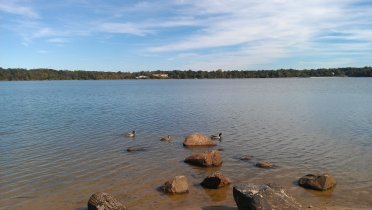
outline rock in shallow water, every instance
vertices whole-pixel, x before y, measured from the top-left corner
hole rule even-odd
[[[270,162],[266,161],[260,161],[262,162],[258,162],[254,165],[257,167],[264,168],[273,168],[274,166],[274,164]]]
[[[206,167],[219,166],[222,164],[222,160],[220,152],[215,150],[211,150],[213,151],[209,151],[201,153],[197,153],[190,156],[185,159],[184,162],[194,165]]]
[[[264,184],[260,185],[248,184],[241,184],[233,187],[233,193],[234,199],[237,205],[239,210],[273,210],[271,209],[280,210],[278,209],[294,210],[301,209],[301,205],[297,202],[291,196],[286,193],[284,189],[277,185],[273,184]]]
[[[177,194],[184,193],[188,192],[188,181],[186,177],[184,176],[175,176],[174,178],[164,183],[164,184],[162,188],[166,193]]]
[[[219,171],[212,174],[205,178],[201,184],[203,187],[211,189],[215,189],[223,187],[230,184],[231,182],[229,178],[226,177]]]
[[[126,210],[126,207],[112,196],[111,195],[107,193],[99,192],[100,193],[96,193],[91,196],[88,202],[88,210]]]
[[[131,147],[127,148],[127,151],[130,152],[144,151],[148,150],[144,147],[138,147],[134,146],[136,147]]]
[[[336,184],[335,178],[331,175],[326,173],[322,174],[313,175],[315,174],[309,174],[300,178],[298,182],[299,185],[303,187],[317,190],[324,191],[329,189],[335,186]]]
[[[216,144],[207,136],[203,134],[199,133],[194,133],[186,137],[183,143],[184,146],[215,146]]]
[[[238,159],[245,161],[247,161],[253,159],[253,156],[251,155],[244,155],[242,156]]]

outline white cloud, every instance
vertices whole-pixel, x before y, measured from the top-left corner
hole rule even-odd
[[[144,36],[149,33],[151,32],[151,31],[147,29],[143,29],[141,26],[131,23],[120,23],[110,22],[106,22],[98,25],[98,30],[103,32],[110,33],[115,33],[130,34],[140,36]]]
[[[51,38],[46,41],[50,43],[60,44],[64,44],[69,42],[69,40],[65,38],[55,37],[57,38]]]
[[[136,36],[136,52],[132,49],[131,53],[142,58],[149,58],[149,63],[155,57],[167,60],[171,69],[177,68],[182,69],[188,68],[197,69],[246,69],[262,64],[266,66],[277,63],[282,59],[292,59],[309,56],[348,58],[347,63],[356,62],[357,58],[350,55],[363,54],[365,58],[372,54],[372,5],[366,0],[230,0],[226,1],[204,0],[173,0],[139,1],[132,3],[103,1],[71,0],[60,2],[53,2],[44,7],[27,0],[0,0],[0,11],[15,15],[16,20],[0,17],[7,22],[0,27],[17,32],[23,39],[22,41],[26,47],[34,41],[43,41],[53,45],[73,43],[74,39],[82,36],[100,38],[105,38],[105,43],[111,41],[109,37],[119,37],[123,44],[128,44],[127,35]],[[60,8],[67,9],[72,6],[76,10],[81,9],[81,13],[74,14],[64,11],[55,16],[48,16],[48,9],[53,8],[56,12]],[[293,61],[294,65],[309,64],[309,60],[303,61]],[[336,62],[341,59],[329,59]],[[33,8],[38,8],[39,15]]]
[[[32,8],[13,3],[10,1],[0,1],[0,11],[12,14],[17,15],[23,16],[31,18],[39,18],[39,14],[32,9]]]
[[[346,0],[305,0],[301,1],[287,0],[257,1],[236,0],[228,1],[218,1],[210,0],[198,1],[177,1],[186,8],[180,12],[185,15],[193,16],[196,21],[200,23],[202,28],[189,36],[181,38],[177,41],[147,48],[148,52],[156,53],[175,52],[187,53],[197,50],[210,49],[204,55],[190,61],[189,65],[193,67],[205,67],[214,66],[209,69],[224,68],[243,68],[262,63],[269,63],[278,58],[289,57],[298,53],[307,53],[300,51],[322,48],[322,44],[315,41],[333,31],[344,32],[344,37],[338,37],[347,40],[360,40],[368,43],[348,43],[346,48],[336,44],[327,44],[334,51],[352,49],[358,49],[371,47],[372,31],[370,27],[359,28],[358,26],[368,24],[372,18],[372,13],[368,13],[371,9],[367,7],[352,7],[356,1]],[[233,47],[237,50],[224,51],[213,50],[222,47]]]

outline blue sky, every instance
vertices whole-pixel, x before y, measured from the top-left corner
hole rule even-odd
[[[231,0],[227,1],[211,0],[160,0],[156,1],[108,0],[0,0],[0,67],[7,68],[47,68],[77,70],[131,71],[164,69],[169,70],[177,69],[210,70],[220,69],[229,70],[296,68],[300,69],[311,68],[356,66],[354,67],[372,66],[372,0]]]

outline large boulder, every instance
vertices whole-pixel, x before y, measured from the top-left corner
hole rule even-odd
[[[98,192],[100,193],[96,193],[91,196],[88,202],[88,210],[126,210],[126,207],[112,196],[110,194],[102,192]]]
[[[287,194],[283,188],[274,184],[264,184],[260,185],[248,184],[241,184],[233,187],[233,196],[239,210],[266,210],[279,209],[294,210],[301,209],[301,205],[297,202],[291,196]]]
[[[220,166],[222,164],[222,160],[220,152],[216,150],[211,150],[213,151],[205,151],[207,152],[193,154],[185,159],[184,162],[194,165],[206,167]]]
[[[335,178],[331,175],[326,173],[322,174],[313,175],[315,174],[309,174],[304,176],[299,179],[298,184],[303,187],[317,190],[324,191],[329,189],[335,186],[336,184]]]
[[[175,176],[174,178],[165,182],[162,188],[166,193],[177,194],[184,193],[188,192],[189,188],[188,187],[188,181],[186,177],[184,176]]]
[[[207,136],[203,134],[199,133],[194,133],[186,137],[183,143],[183,145],[188,147],[191,146],[215,146],[216,144]]]
[[[218,171],[210,175],[203,180],[201,184],[204,188],[215,189],[223,187],[230,184],[231,183],[230,179],[224,176],[221,172]]]

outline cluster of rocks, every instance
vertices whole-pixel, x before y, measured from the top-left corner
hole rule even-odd
[[[261,168],[269,169],[274,168],[277,166],[275,165],[271,162],[267,161],[260,161],[256,163],[255,166]],[[251,155],[244,155],[239,158],[239,159],[243,161],[249,161],[253,159],[254,157]]]
[[[282,209],[302,209],[301,205],[281,187],[275,184],[263,184],[259,185],[251,184],[239,184],[233,187],[233,196],[239,210],[249,210]],[[336,185],[335,178],[329,174],[325,173],[323,174],[309,174],[302,177],[298,180],[298,184],[305,188],[323,191],[330,189]],[[100,192],[92,195],[88,202],[88,210],[126,210],[127,208],[110,194]],[[185,158],[184,162],[193,165],[204,167],[217,167],[222,165],[222,160],[221,153],[217,150],[212,150],[193,154]],[[180,174],[165,182],[160,188],[164,193],[173,194],[189,193],[189,182],[186,176]],[[230,185],[231,180],[218,171],[207,176],[200,184],[203,188],[216,189]],[[183,143],[184,147],[205,146],[215,146],[216,144],[207,136],[200,133],[195,133],[186,137]],[[273,163],[265,161],[256,162],[255,166],[262,168],[272,168],[276,166]],[[128,148],[128,152],[147,150],[146,148],[136,147]],[[239,159],[246,161],[252,160],[253,156],[245,155]]]
[[[302,206],[280,186],[275,184],[264,184],[260,185],[248,184],[240,184],[233,187],[233,196],[239,210],[248,210],[281,209],[292,210],[302,209]],[[326,173],[317,175],[309,174],[300,178],[298,182],[300,186],[311,189],[324,191],[334,187],[336,184],[335,178],[331,175]]]
[[[222,165],[222,159],[220,151],[216,150],[212,150],[193,154],[185,158],[184,162],[189,164],[198,166],[203,167],[217,167]],[[161,188],[164,192],[173,194],[184,193],[188,192],[188,181],[186,176],[176,176],[170,180],[164,183],[164,184]],[[219,171],[218,171],[206,177],[200,184],[205,188],[213,189],[217,189],[225,186],[231,183],[230,179],[226,177]],[[215,146],[216,144],[207,136],[203,134],[199,133],[195,133],[186,137],[183,143],[184,147],[207,146]]]

